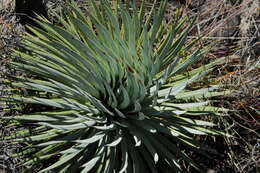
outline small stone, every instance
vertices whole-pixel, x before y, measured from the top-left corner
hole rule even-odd
[[[215,170],[211,169],[207,169],[207,173],[215,173]]]

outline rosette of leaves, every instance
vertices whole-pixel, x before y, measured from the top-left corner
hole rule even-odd
[[[164,20],[166,1],[161,2],[157,11],[153,7],[150,12],[146,12],[143,4],[138,9],[134,2],[128,6],[103,0],[100,4],[93,2],[84,12],[73,1],[69,4],[66,16],[57,16],[60,21],[59,25],[54,25],[42,18],[37,21],[41,28],[29,27],[31,34],[26,34],[23,39],[23,49],[15,50],[14,68],[28,74],[27,78],[17,77],[11,86],[28,91],[27,94],[17,94],[9,98],[2,99],[20,105],[28,104],[37,105],[37,109],[32,112],[10,118],[17,124],[24,126],[28,123],[31,128],[18,131],[12,136],[6,137],[7,141],[25,144],[24,150],[14,156],[24,157],[24,165],[29,167],[36,164],[45,163],[41,172],[72,172],[127,173],[160,172],[168,166],[175,172],[181,172],[180,159],[199,170],[199,168],[183,150],[183,146],[193,151],[204,153],[201,145],[194,139],[194,135],[222,134],[213,129],[214,123],[201,120],[201,116],[219,114],[219,109],[209,105],[207,98],[222,94],[216,85],[207,88],[195,87],[187,87],[207,74],[220,60],[186,72],[187,67],[199,60],[204,53],[208,51],[209,47],[198,49],[194,48],[196,41],[187,42],[187,35],[195,24],[191,23],[187,25],[187,20],[181,20],[177,17],[171,21]]]

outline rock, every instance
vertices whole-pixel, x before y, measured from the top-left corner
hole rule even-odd
[[[214,173],[217,172],[213,169],[207,169],[207,173]]]

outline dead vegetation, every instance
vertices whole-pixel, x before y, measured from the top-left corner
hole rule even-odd
[[[235,137],[233,138],[226,138],[223,144],[217,143],[226,147],[221,154],[226,155],[221,162],[217,161],[215,168],[210,170],[214,172],[237,172],[241,173],[260,172],[260,114],[259,110],[260,106],[259,101],[260,97],[259,88],[260,81],[259,64],[260,46],[259,48],[260,28],[260,17],[259,12],[260,2],[255,0],[231,1],[212,1],[206,0],[201,4],[188,12],[192,15],[196,15],[198,18],[197,33],[203,35],[205,42],[210,41],[218,40],[219,42],[209,55],[209,58],[217,58],[226,57],[227,61],[226,64],[219,68],[219,72],[216,76],[216,80],[222,83],[224,87],[232,89],[232,95],[224,97],[219,102],[224,106],[232,111],[221,119],[221,125],[224,125],[227,131]]]

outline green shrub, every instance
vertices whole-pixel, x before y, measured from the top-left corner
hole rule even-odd
[[[10,118],[23,125],[27,123],[32,124],[34,128],[21,130],[14,135],[6,138],[7,141],[22,143],[26,145],[22,152],[15,155],[24,157],[24,165],[29,167],[36,164],[43,163],[50,166],[44,168],[41,172],[75,172],[126,173],[162,172],[166,165],[170,166],[174,172],[181,172],[179,160],[183,160],[199,170],[199,168],[183,150],[183,145],[191,150],[203,153],[201,146],[194,138],[195,135],[222,134],[213,128],[213,123],[201,120],[201,116],[212,115],[219,115],[219,109],[209,105],[208,97],[224,94],[215,85],[208,88],[194,87],[187,87],[207,74],[220,60],[199,68],[194,69],[186,73],[186,68],[199,60],[204,53],[208,51],[209,47],[198,49],[194,48],[195,41],[187,43],[187,36],[194,25],[192,21],[187,27],[187,21],[177,18],[169,23],[163,19],[167,1],[162,2],[158,11],[153,8],[147,16],[143,7],[137,8],[134,4],[129,8],[123,5],[116,4],[112,5],[107,1],[103,0],[101,4],[94,3],[83,13],[75,3],[70,3],[68,14],[62,17],[56,15],[60,20],[59,26],[52,24],[42,17],[38,22],[42,29],[29,27],[33,34],[27,34],[22,41],[24,49],[15,51],[14,68],[32,76],[25,78],[19,77],[12,83],[12,87],[27,89],[27,94],[17,94],[10,98],[1,99],[19,104],[31,104],[39,105],[32,112]]]

